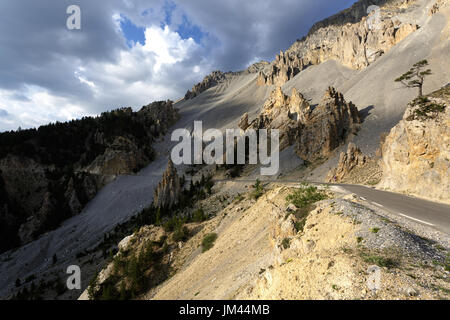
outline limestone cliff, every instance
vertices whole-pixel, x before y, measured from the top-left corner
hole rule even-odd
[[[258,118],[248,124],[248,116],[244,115],[239,124],[241,128],[250,127],[257,129],[278,129],[280,133],[280,151],[291,145],[295,145],[296,154],[304,160],[311,162],[328,157],[330,153],[345,141],[349,135],[357,130],[361,121],[356,107],[351,102],[347,103],[342,94],[329,87],[318,106],[311,106],[301,93],[294,88],[290,97],[284,94],[281,87],[277,87],[272,93],[264,105]]]
[[[154,192],[154,207],[171,208],[179,202],[181,191],[180,179],[174,166],[173,162],[169,158],[169,161],[166,170],[163,175],[162,179],[158,185]]]
[[[346,141],[347,137],[358,130],[361,122],[357,107],[351,102],[346,102],[342,94],[338,92],[333,88],[329,88],[326,92],[322,100],[317,107],[312,110],[306,117],[307,121],[302,125],[300,139],[298,139],[297,154],[303,159],[311,162],[319,159],[328,157],[333,150]]]
[[[360,149],[353,143],[349,143],[348,147],[346,152],[342,152],[340,155],[338,164],[336,168],[331,169],[326,178],[326,182],[337,183],[368,184],[373,185],[378,183],[381,177],[381,169],[378,163],[378,160],[370,157],[362,153]]]
[[[363,69],[420,27],[407,15],[407,9],[415,2],[411,0],[393,0],[389,1],[383,0],[361,0],[350,8],[340,13],[314,25],[306,37],[296,42],[285,52],[280,52],[273,63],[260,73],[258,79],[258,85],[274,85],[281,86],[304,69],[311,65],[316,65],[331,59],[337,60],[343,65],[353,69]],[[374,11],[367,15],[367,10],[370,5],[381,5],[381,11]]]
[[[382,146],[383,166],[383,175],[381,187],[396,191],[408,193],[427,198],[446,202],[450,202],[450,107],[450,85],[447,86],[425,97],[419,98],[411,102],[402,120],[390,132]]]

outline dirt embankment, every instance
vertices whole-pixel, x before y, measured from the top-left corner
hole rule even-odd
[[[203,253],[200,249],[192,250],[195,245],[200,246],[201,237],[191,239],[186,247],[191,254],[184,264],[174,276],[144,297],[148,299],[263,299],[449,299],[449,250],[432,241],[417,236],[363,205],[354,195],[337,196],[326,190],[329,198],[305,210],[287,204],[286,198],[300,188],[273,186],[256,201],[247,198],[232,203],[208,223],[208,232],[214,231],[218,236],[213,248]],[[370,280],[377,285],[369,285]]]

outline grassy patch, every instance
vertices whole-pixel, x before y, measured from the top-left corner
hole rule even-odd
[[[205,236],[202,241],[202,252],[205,252],[209,250],[213,247],[215,242],[217,238],[217,234],[215,233],[210,233]]]
[[[313,186],[303,185],[300,189],[296,189],[292,194],[288,195],[286,199],[288,203],[292,203],[298,208],[305,208],[319,201],[323,200],[327,198],[327,196],[325,192],[318,189],[317,187]]]
[[[371,228],[370,231],[375,234],[376,234],[381,230],[379,228],[375,227],[376,228]]]
[[[302,232],[305,226],[307,217],[309,213],[314,207],[314,203],[323,200],[327,198],[326,193],[313,186],[309,186],[305,184],[299,189],[294,190],[294,192],[286,197],[287,204],[294,204],[298,208],[295,214],[297,220],[294,225],[297,232]],[[288,213],[286,217],[293,213]]]
[[[252,191],[251,196],[254,200],[258,200],[264,193],[264,188],[259,180],[257,178],[255,185],[253,185],[254,190]]]
[[[418,107],[414,111],[406,120],[408,121],[419,120],[424,121],[422,120],[433,119],[437,117],[438,113],[444,112],[446,107],[445,105],[441,105],[433,102],[426,97],[419,97],[411,102],[411,107]]]
[[[234,202],[237,204],[243,201],[245,198],[243,195],[239,194],[235,197]]]
[[[306,218],[304,218],[300,220],[295,222],[294,226],[298,234],[298,232],[303,232],[306,222]]]
[[[361,257],[363,261],[369,264],[373,264],[378,266],[381,267],[385,267],[389,269],[398,267],[400,265],[400,261],[396,258],[394,257],[390,257],[372,253],[365,252],[361,252]]]
[[[290,246],[290,241],[292,241],[288,238],[284,238],[282,241],[282,245],[284,249],[288,249]]]

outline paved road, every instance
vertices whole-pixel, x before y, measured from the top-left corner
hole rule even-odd
[[[421,224],[429,226],[446,233],[450,235],[450,205],[429,201],[397,193],[378,190],[376,189],[359,185],[333,184],[317,182],[313,184],[324,184],[332,186],[338,186],[348,191],[357,195],[367,201],[394,214],[396,214]],[[287,180],[269,181],[262,181],[264,184],[270,182],[291,185],[298,185],[299,182],[294,180],[291,181]],[[250,184],[254,184],[255,180],[251,179],[239,179],[232,181]],[[217,182],[230,180],[214,180]]]
[[[354,193],[368,201],[393,213],[425,225],[431,226],[450,235],[450,205],[443,204],[429,201],[401,194],[377,190],[372,188],[356,185],[337,185],[350,192]]]

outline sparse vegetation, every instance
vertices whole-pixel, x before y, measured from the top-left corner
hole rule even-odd
[[[195,210],[193,214],[193,218],[192,218],[194,222],[202,222],[208,219],[207,218],[207,217],[203,209],[204,208],[200,208],[196,210]]]
[[[290,195],[285,199],[290,203],[294,204],[298,208],[305,208],[316,202],[323,200],[327,198],[326,192],[320,190],[314,186],[303,185],[303,186],[296,190]]]
[[[283,239],[281,244],[284,249],[288,249],[290,246],[290,242],[292,241],[288,238],[285,238]]]
[[[210,233],[205,236],[202,241],[202,252],[205,252],[209,250],[213,247],[215,242],[217,238],[217,234],[215,233]]]
[[[410,102],[410,107],[415,108],[411,115],[406,118],[407,121],[419,120],[423,121],[429,119],[433,119],[437,117],[439,113],[444,112],[446,107],[445,105],[441,105],[434,102],[427,97],[420,97]]]
[[[234,201],[235,203],[239,203],[243,201],[245,198],[243,195],[239,194],[235,197]]]
[[[294,226],[297,232],[298,234],[298,232],[302,232],[304,229],[304,227],[306,223],[306,216],[303,218],[302,218],[299,220],[295,222]]]
[[[364,262],[376,265],[380,267],[385,267],[389,269],[398,267],[400,265],[400,261],[396,257],[383,255],[364,251],[361,251],[360,255]]]
[[[160,263],[165,251],[159,248],[160,243],[153,243],[148,240],[140,249],[138,253],[130,252],[122,252],[114,257],[112,274],[102,284],[98,284],[98,276],[94,277],[90,284],[89,291],[89,297],[93,300],[122,300],[135,298],[150,288],[168,278],[168,270]]]
[[[297,211],[293,213],[291,212],[286,214],[286,219],[289,215],[294,214],[296,219],[294,226],[297,232],[303,232],[309,212],[313,209],[313,203],[323,200],[327,198],[326,192],[320,190],[316,187],[303,184],[301,188],[297,189],[291,194],[286,197],[287,204],[293,204],[297,207]]]
[[[258,200],[264,193],[264,188],[261,183],[259,179],[257,179],[255,184],[253,186],[254,189],[252,193],[251,192],[251,196],[254,200]]]

